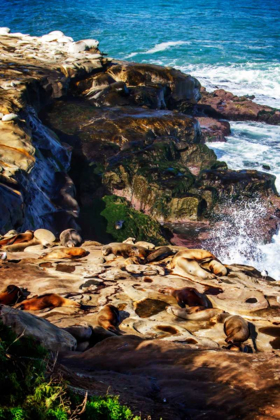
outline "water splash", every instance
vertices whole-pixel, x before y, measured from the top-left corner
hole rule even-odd
[[[210,249],[224,264],[238,264],[251,265],[261,271],[265,268],[271,277],[280,277],[279,265],[275,259],[275,247],[279,247],[280,239],[280,235],[274,235],[273,243],[266,245],[264,243],[262,229],[264,225],[267,214],[267,210],[263,202],[259,199],[255,199],[248,201],[235,201],[229,200],[222,205],[219,210],[219,215],[216,217],[214,230],[212,229],[210,237],[203,244],[203,248]]]

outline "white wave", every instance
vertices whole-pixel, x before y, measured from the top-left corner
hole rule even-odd
[[[128,55],[124,57],[126,58],[131,58],[139,54],[138,52],[135,52],[131,53]]]
[[[188,45],[191,43],[188,41],[172,41],[168,42],[165,42],[155,45],[156,46],[152,48],[145,52],[145,54],[153,54],[162,51],[164,51],[173,47],[179,46],[182,45]]]
[[[280,237],[279,233],[273,237],[272,243],[263,245],[261,235],[259,229],[259,224],[266,215],[266,210],[260,201],[256,200],[248,202],[240,202],[236,203],[230,202],[225,203],[224,208],[226,214],[220,215],[216,229],[212,231],[210,239],[206,240],[203,245],[204,248],[209,249],[225,264],[242,264],[252,266],[256,268],[260,271],[267,270],[269,275],[277,280],[280,280],[280,270],[278,253],[280,242]]]
[[[245,64],[221,65],[175,65],[175,67],[186,73],[190,73],[195,76],[210,92],[218,88],[222,88],[240,96],[245,95],[255,95],[254,101],[261,104],[268,105],[273,107],[280,108],[280,68],[279,63],[272,63],[268,64],[258,63],[247,63]]]
[[[173,47],[176,47],[182,45],[188,45],[191,43],[188,41],[170,41],[168,42],[164,42],[156,45],[152,48],[146,51],[133,52],[126,56],[124,57],[127,58],[131,58],[135,56],[140,55],[153,54],[159,52],[164,51]]]
[[[280,164],[279,160],[280,152],[280,126],[273,126],[262,123],[252,122],[231,122],[231,135],[227,137],[227,142],[211,143],[207,143],[208,147],[214,150],[219,160],[225,161],[231,169],[255,169],[261,171],[267,171],[263,168],[263,164],[271,166],[267,172],[276,176],[275,186],[280,193]]]
[[[278,256],[280,243],[280,231],[273,238],[272,243],[264,245],[262,242],[262,238],[258,236],[258,224],[256,221],[256,215],[262,218],[265,216],[265,211],[259,202],[253,202],[245,204],[230,205],[231,211],[231,223],[221,223],[219,230],[215,232],[215,240],[210,244],[215,250],[219,258],[226,263],[236,263],[252,265],[261,271],[265,268],[273,278],[280,280],[280,265]],[[207,143],[208,147],[215,151],[218,159],[225,161],[231,169],[253,169],[264,171],[263,164],[268,164],[272,170],[266,172],[273,173],[276,177],[275,186],[280,193],[280,164],[279,160],[280,152],[280,126],[270,126],[262,123],[250,122],[231,122],[232,134],[227,137],[227,142],[223,143]]]

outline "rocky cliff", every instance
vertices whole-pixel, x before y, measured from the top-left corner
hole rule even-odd
[[[239,109],[240,119],[251,118],[278,124],[278,111],[259,106],[244,98],[239,99],[228,93],[220,91],[210,95],[202,89],[201,99],[200,84],[194,77],[173,69],[158,66],[114,61],[103,56],[97,48],[99,42],[92,40],[75,41],[58,31],[41,37],[13,34],[3,28],[0,43],[2,59],[1,90],[1,185],[2,215],[0,228],[3,233],[15,227],[21,230],[38,227],[46,227],[56,233],[66,227],[81,225],[88,236],[93,238],[102,222],[98,222],[98,218],[105,205],[102,197],[112,194],[124,198],[137,211],[141,211],[161,222],[195,221],[209,218],[218,205],[228,197],[236,199],[258,197],[264,200],[270,220],[270,229],[273,233],[277,226],[276,215],[278,204],[273,176],[258,171],[230,171],[203,142],[208,139],[220,138],[229,132],[229,124],[218,119],[238,114],[231,109]],[[248,109],[248,103],[257,111],[244,113],[243,108]]]

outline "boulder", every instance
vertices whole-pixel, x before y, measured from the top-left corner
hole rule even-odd
[[[46,320],[38,317],[32,314],[2,305],[0,308],[0,318],[4,325],[8,326],[18,335],[23,334],[28,337],[29,336],[35,339],[47,349],[53,351],[71,351],[76,349],[77,343],[76,339],[66,331],[57,327]]]

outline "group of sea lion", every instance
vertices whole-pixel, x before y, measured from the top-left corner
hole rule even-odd
[[[65,259],[80,258],[87,255],[87,251],[79,247],[83,241],[81,236],[77,230],[69,228],[60,233],[59,240],[57,242],[54,234],[48,230],[44,229],[38,229],[34,231],[28,230],[23,233],[19,233],[14,230],[7,232],[0,240],[0,249],[10,252],[24,251],[25,249],[30,247],[32,252],[32,247],[36,245],[42,245],[45,247],[53,247],[50,252],[44,253],[39,258],[50,259]],[[57,245],[61,245],[63,247],[54,247]]]
[[[0,304],[9,305],[15,305],[14,307],[18,309],[33,311],[41,310],[47,308],[52,309],[56,307],[69,306],[80,307],[80,304],[72,300],[63,297],[53,293],[50,293],[39,296],[35,296],[29,299],[22,300],[25,294],[22,289],[17,286],[13,285],[8,285],[0,294]]]
[[[135,242],[134,238],[130,238],[122,243],[111,243],[102,247],[102,253],[105,258],[112,254],[115,258],[122,257],[129,263],[134,262],[142,264],[164,263],[171,273],[175,273],[190,280],[192,276],[209,279],[227,275],[228,269],[210,252],[206,250],[164,246],[156,248],[153,244],[146,242]],[[159,290],[160,293],[174,297],[179,307],[169,307],[167,311],[177,317],[189,320],[210,320],[215,318],[216,322],[224,322],[224,331],[227,337],[225,341],[234,349],[241,349],[241,344],[248,339],[250,335],[248,322],[239,316],[233,316],[213,308],[207,296],[207,285],[203,294],[194,287],[187,287],[180,289],[168,287]],[[53,293],[46,294],[23,300],[24,295],[21,289],[14,285],[9,285],[0,295],[0,304],[13,305],[19,309],[33,311],[64,306],[82,307],[79,303]],[[81,247],[82,239],[79,233],[74,229],[67,229],[60,234],[59,239],[62,247],[53,247],[50,252],[42,254],[39,258],[47,259],[78,258],[85,257],[89,253]],[[54,246],[56,239],[52,233],[43,229],[39,229],[34,232],[30,230],[23,233],[11,231],[0,240],[0,248],[5,249],[17,244],[30,244],[34,239],[42,244]],[[114,306],[107,303],[100,311],[97,319],[98,325],[116,334],[120,334],[119,326],[121,322],[119,310]],[[217,288],[217,293],[223,292]]]

